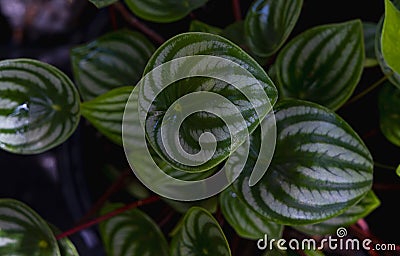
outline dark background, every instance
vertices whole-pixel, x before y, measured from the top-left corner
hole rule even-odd
[[[25,202],[47,220],[63,230],[71,228],[107,188],[112,183],[104,174],[104,167],[111,164],[121,169],[128,167],[122,149],[112,144],[83,119],[75,134],[65,143],[48,152],[32,156],[20,156],[0,151],[0,198],[13,198]],[[121,28],[127,26],[117,13],[109,8],[98,9],[84,0],[72,1],[72,5],[67,8],[63,5],[66,0],[39,0],[33,1],[38,8],[31,11],[28,17],[21,17],[23,25],[17,26],[8,18],[5,4],[22,3],[22,0],[1,0],[0,11],[0,59],[26,57],[38,59],[57,66],[72,78],[69,52],[72,47],[89,41],[117,27]],[[357,18],[363,21],[378,22],[384,11],[383,0],[355,1],[336,1],[304,0],[304,5],[298,22],[291,37],[312,26],[336,22],[341,22]],[[363,137],[376,162],[394,166],[400,163],[400,150],[385,139],[379,130],[377,102],[377,89],[358,102],[337,112]],[[387,243],[400,243],[400,236],[395,233],[399,229],[398,212],[396,208],[399,195],[400,180],[393,171],[376,168],[374,175],[374,190],[381,201],[381,206],[366,218],[372,233]],[[193,17],[212,25],[224,27],[234,21],[230,0],[210,0],[206,6],[193,12],[192,16],[170,24],[162,24],[146,23],[166,38],[179,33],[186,32]],[[103,249],[95,226],[71,237],[81,255],[104,255]],[[380,78],[382,74],[378,66],[367,70],[355,92],[361,91]],[[134,201],[125,192],[119,192],[110,199],[116,201]],[[158,207],[166,207],[157,203],[154,207],[145,208],[157,219]],[[241,1],[243,15],[252,1]],[[240,242],[244,246],[249,244],[245,242]],[[48,3],[53,2],[54,6]]]

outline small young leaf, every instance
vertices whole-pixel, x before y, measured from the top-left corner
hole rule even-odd
[[[67,140],[75,130],[80,120],[79,95],[74,85],[71,81],[63,72],[48,64],[34,60],[24,59],[16,59],[12,60],[5,60],[0,62],[0,148],[13,153],[26,154],[37,154],[51,149]]]
[[[0,255],[36,256],[61,256],[57,242],[53,233],[48,224],[35,212],[29,207],[22,202],[11,199],[0,199]]]
[[[145,20],[156,22],[164,23],[176,21],[184,17],[194,10],[197,9],[207,3],[208,0],[187,0],[183,1],[179,0],[125,0],[126,4],[133,13],[139,17]]]
[[[400,46],[399,42],[400,34],[400,12],[390,0],[385,0],[385,15],[382,34],[381,38],[382,42],[382,50],[383,56],[386,62],[396,73],[400,73]]]
[[[370,153],[364,143],[349,125],[331,110],[314,103],[295,100],[283,100],[275,106],[275,116],[277,128],[277,146],[270,167],[264,176],[255,186],[249,187],[249,178],[259,151],[260,143],[255,132],[251,141],[251,152],[243,172],[234,183],[234,189],[237,195],[254,210],[263,216],[279,223],[290,225],[310,224],[331,218],[340,214],[363,198],[370,189],[372,184],[373,161]],[[260,132],[259,128],[256,132]]]
[[[288,1],[276,0],[256,0],[252,5],[245,18],[245,30],[251,51],[259,56],[266,57],[275,53],[284,43],[293,29],[299,16],[303,2],[302,0],[292,0]]]
[[[104,243],[104,245],[108,255],[119,256],[143,255],[154,256],[168,256],[168,246],[164,236],[158,226],[151,218],[141,211],[137,209],[133,209],[118,215],[112,218],[100,223],[100,233]],[[116,209],[122,206],[122,204],[109,204],[101,210],[101,214],[103,215]]]
[[[219,136],[216,137],[217,143],[216,153],[210,159],[210,160],[199,166],[186,166],[173,159],[167,151],[164,144],[160,142],[162,125],[161,121],[167,110],[175,101],[183,96],[196,91],[210,91],[230,100],[241,111],[243,111],[242,115],[247,121],[248,129],[250,133],[254,130],[256,125],[258,125],[258,117],[252,105],[254,101],[260,102],[259,95],[254,95],[254,97],[249,99],[232,86],[222,81],[210,78],[197,77],[193,77],[173,83],[161,92],[151,106],[151,112],[147,113],[146,124],[146,134],[150,145],[165,161],[176,169],[194,172],[198,172],[210,169],[226,159],[230,153],[230,135],[227,131],[225,123],[213,115],[204,115],[196,113],[185,119],[180,128],[181,142],[186,152],[199,152],[200,146],[196,136],[206,131]],[[277,97],[277,92],[274,85],[265,72],[262,67],[239,47],[223,37],[207,33],[195,32],[191,32],[178,35],[169,40],[159,48],[151,58],[145,69],[145,75],[158,66],[179,57],[199,55],[210,55],[222,57],[237,63],[248,71],[258,80],[266,94],[268,95],[271,105],[275,104]],[[230,115],[231,108],[226,114]],[[244,77],[235,79],[246,79]],[[173,72],[180,72],[178,69]]]
[[[319,235],[334,234],[339,227],[343,227],[348,226],[355,223],[360,219],[365,217],[380,205],[380,201],[376,196],[373,191],[369,191],[365,197],[358,203],[350,208],[340,215],[336,217],[327,220],[319,223],[309,225],[297,226],[293,227],[297,229],[302,232],[312,235]]]
[[[98,8],[102,8],[110,5],[118,1],[119,0],[88,0],[91,2]]]
[[[306,250],[303,251],[306,256],[324,256],[324,253],[320,251],[318,251],[306,249]]]
[[[204,32],[218,35],[221,34],[222,30],[223,29],[213,26],[209,25],[203,22],[197,20],[193,20],[190,24],[189,31],[192,32]]]
[[[307,100],[315,102],[335,110],[339,108],[352,94],[362,74],[364,63],[364,45],[363,40],[362,25],[359,19],[343,23],[324,25],[307,30],[288,43],[280,52],[277,58],[276,65],[276,72],[278,80],[278,84],[283,97],[295,98]]]
[[[104,135],[112,141],[117,144],[122,146],[122,124],[123,116],[126,104],[131,93],[134,87],[130,86],[126,86],[124,87],[116,88],[92,100],[81,103],[81,111],[83,116]]]
[[[112,89],[122,86],[134,86],[140,80],[145,66],[148,60],[155,49],[154,47],[142,34],[124,29],[118,31],[112,32],[105,35],[90,43],[74,48],[71,53],[72,62],[74,77],[83,99],[90,100]]]
[[[223,232],[217,221],[212,216],[209,212],[199,207],[193,207],[185,215],[182,222],[176,231],[171,243],[170,249],[171,255],[178,256],[184,255],[185,256],[198,256],[221,255],[227,256],[231,255],[230,248]]]
[[[400,146],[400,89],[395,87],[389,82],[385,84],[380,93],[378,102],[380,117],[380,128],[384,136],[392,143],[397,146]]]
[[[363,28],[365,51],[366,58],[365,59],[364,66],[367,67],[373,67],[379,64],[378,63],[375,53],[375,39],[376,35],[377,25],[376,23],[367,22],[363,22]]]
[[[400,177],[400,164],[399,164],[396,170],[396,174]]]
[[[253,210],[240,200],[240,199],[232,189],[233,188],[229,187],[220,194],[220,204],[221,210],[225,218],[234,229],[238,235],[244,238],[257,240],[261,238],[266,234],[268,235],[268,238],[274,239],[278,239],[282,237],[283,226],[279,224],[270,221],[264,218]]]
[[[375,54],[377,58],[379,64],[382,71],[391,83],[397,87],[400,88],[400,73],[398,73],[392,70],[387,63],[383,56],[382,51],[382,43],[381,36],[382,38],[383,21],[383,17],[379,22],[377,26],[377,30],[375,38]]]

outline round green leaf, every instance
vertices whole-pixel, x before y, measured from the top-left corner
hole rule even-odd
[[[119,0],[88,0],[91,2],[98,8],[102,8],[110,5],[118,1]]]
[[[365,54],[366,56],[364,64],[365,67],[373,67],[377,65],[378,65],[377,59],[375,53],[375,39],[376,35],[377,25],[376,23],[368,22],[363,22],[364,46],[365,44]]]
[[[122,146],[122,121],[125,108],[126,104],[131,93],[134,87],[131,86],[126,86],[124,87],[116,88],[92,100],[81,103],[81,111],[83,116],[104,135],[112,141],[117,144]]]
[[[348,124],[331,110],[311,102],[291,100],[284,100],[276,106],[275,116],[277,127],[277,146],[270,167],[260,182],[249,188],[249,179],[260,146],[255,133],[251,141],[252,150],[245,168],[234,185],[235,193],[256,212],[276,222],[291,225],[315,223],[338,215],[359,201],[370,190],[372,183],[373,162],[370,154],[364,143]]]
[[[22,154],[34,154],[43,152],[53,148],[67,140],[75,130],[80,120],[79,95],[74,85],[66,75],[51,65],[34,60],[24,59],[17,59],[13,60],[5,60],[0,62],[0,148],[10,152]]]
[[[261,238],[266,234],[268,235],[268,238],[274,239],[278,239],[282,237],[283,226],[279,224],[270,221],[264,218],[243,202],[240,199],[232,189],[233,188],[229,187],[220,194],[220,204],[221,210],[225,218],[228,222],[234,229],[238,235],[244,238],[257,240]]]
[[[350,97],[359,81],[363,70],[364,60],[364,50],[362,25],[359,19],[343,23],[324,25],[307,30],[288,43],[280,52],[275,65],[278,82],[283,97],[296,98],[312,101],[336,110]]]
[[[382,35],[383,23],[383,17],[379,22],[377,28],[377,30],[375,40],[375,52],[378,62],[383,73],[387,76],[389,81],[393,84],[399,88],[400,88],[400,73],[398,73],[392,70],[386,62],[383,56],[382,51],[382,44],[381,39]]]
[[[250,48],[255,54],[264,57],[270,56],[275,53],[284,43],[293,29],[300,14],[303,1],[301,0],[284,1],[280,0],[256,0],[252,5],[245,18],[245,33],[246,33]]]
[[[229,245],[221,228],[217,222],[212,216],[212,215],[205,210],[199,207],[192,207],[186,214],[182,222],[176,231],[171,243],[170,249],[171,255],[178,256],[182,255],[187,256],[199,256],[222,255],[227,256],[231,255]]]
[[[23,203],[12,199],[0,199],[0,255],[37,256],[61,256],[55,237],[52,231],[46,222],[35,212],[29,207]]]
[[[400,12],[393,3],[389,0],[385,0],[385,16],[384,21],[381,38],[382,42],[382,51],[384,58],[386,62],[395,72],[400,73],[400,48],[399,44],[400,32]]]
[[[135,85],[141,78],[144,68],[148,60],[155,49],[154,47],[142,34],[125,29],[113,32],[105,35],[90,43],[72,49],[71,55],[74,77],[82,97],[85,100],[90,100],[108,91],[117,87],[130,85],[131,86]]]
[[[58,238],[57,242],[60,252],[60,256],[79,256],[77,249],[68,237],[63,237],[65,238],[59,239]],[[49,226],[53,232],[53,234],[60,234],[61,232],[58,228],[51,224],[49,224]]]
[[[395,87],[390,83],[386,83],[382,89],[379,95],[379,99],[378,103],[380,116],[380,128],[384,136],[392,143],[397,146],[400,146],[400,89]]]
[[[152,256],[168,256],[168,246],[164,236],[155,222],[148,216],[136,208],[120,214],[112,218],[100,223],[100,233],[104,243],[104,245],[108,255],[119,256],[145,255]],[[117,209],[124,205],[120,204],[109,204],[100,211],[102,215]]]
[[[358,203],[350,208],[340,215],[336,217],[329,219],[319,223],[307,225],[298,226],[294,226],[294,228],[302,232],[312,235],[317,235],[336,234],[337,229],[341,227],[345,227],[355,223],[360,219],[368,215],[380,205],[380,201],[376,196],[373,191],[369,191],[365,197]]]
[[[188,171],[197,172],[207,170],[215,166],[228,157],[230,153],[230,135],[227,131],[225,123],[217,117],[213,115],[205,115],[202,113],[196,113],[185,119],[180,128],[181,144],[186,152],[197,152],[201,149],[198,140],[198,135],[205,132],[209,132],[215,135],[218,144],[216,150],[218,153],[213,155],[210,160],[199,166],[194,167],[181,164],[170,157],[161,141],[161,120],[170,106],[178,99],[184,95],[197,91],[208,91],[216,93],[231,101],[239,110],[246,122],[250,134],[258,124],[258,117],[256,112],[253,107],[251,100],[259,101],[256,99],[248,99],[233,86],[229,85],[222,81],[209,78],[197,77],[181,80],[170,85],[165,89],[158,96],[153,102],[146,119],[146,133],[149,143],[156,152],[169,164],[177,169]],[[146,74],[158,66],[179,57],[199,55],[212,55],[222,57],[237,63],[249,71],[260,83],[269,98],[271,105],[275,104],[277,97],[277,93],[276,88],[263,69],[258,65],[256,61],[244,52],[241,48],[224,38],[216,35],[206,33],[194,32],[177,35],[168,41],[159,48],[151,58],[145,69]]]
[[[192,11],[206,4],[208,0],[188,0],[184,1],[176,0],[125,0],[126,4],[133,13],[139,17],[145,20],[156,22],[164,23],[176,21],[183,18],[187,15]]]

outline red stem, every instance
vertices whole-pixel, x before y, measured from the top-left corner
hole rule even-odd
[[[233,12],[235,20],[238,21],[242,20],[241,13],[240,0],[232,0],[233,8]]]
[[[115,216],[132,209],[145,205],[150,204],[159,200],[161,199],[157,196],[153,196],[148,198],[134,202],[130,204],[117,209],[104,215],[87,222],[81,225],[79,225],[69,230],[57,235],[56,238],[58,240],[76,233],[80,231],[88,228],[101,222],[109,219]]]
[[[122,16],[129,24],[145,34],[155,42],[159,44],[165,43],[165,39],[163,37],[140,21],[129,12],[122,3],[118,2],[117,2],[113,4],[113,5],[117,11],[119,11]]]
[[[115,13],[115,7],[111,5],[109,8],[109,13],[112,26],[114,30],[117,30],[118,28],[117,21]]]
[[[83,224],[85,222],[91,217],[97,213],[104,204],[111,196],[113,194],[120,190],[125,184],[126,180],[132,172],[128,170],[129,171],[124,171],[107,190],[97,201],[85,215],[85,216],[81,218],[77,225]]]

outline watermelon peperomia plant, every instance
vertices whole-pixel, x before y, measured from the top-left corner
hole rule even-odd
[[[0,255],[78,255],[76,248],[67,237],[91,225],[98,224],[106,255],[213,255],[332,255],[332,248],[315,246],[311,248],[288,248],[279,243],[250,254],[236,245],[240,239],[253,240],[255,247],[265,237],[276,240],[295,238],[299,240],[312,237],[318,243],[326,234],[342,237],[339,228],[350,227],[361,233],[354,225],[378,207],[381,203],[372,189],[375,162],[372,155],[361,137],[336,111],[351,104],[379,85],[384,84],[376,103],[380,116],[379,124],[383,135],[396,146],[400,145],[400,1],[385,0],[385,12],[378,24],[355,19],[312,27],[291,36],[303,6],[303,0],[254,0],[241,22],[240,1],[233,0],[236,22],[224,28],[219,28],[194,19],[188,32],[178,34],[165,41],[136,16],[148,23],[169,23],[181,20],[195,10],[208,4],[208,0],[126,0],[122,3],[116,0],[88,0],[100,8],[114,8],[140,32],[123,29],[110,32],[89,43],[73,48],[71,52],[73,79],[51,65],[32,59],[8,59],[0,61],[0,149],[17,154],[37,154],[50,150],[66,141],[74,132],[83,117],[102,134],[114,143],[122,147],[130,143],[139,143],[137,138],[123,135],[130,126],[122,123],[131,121],[128,104],[142,80],[150,79],[152,83],[138,92],[146,100],[135,102],[140,110],[150,101],[143,123],[145,138],[144,146],[152,157],[156,167],[175,179],[187,182],[204,180],[216,175],[229,158],[245,144],[249,146],[240,173],[229,186],[210,197],[190,202],[180,202],[162,195],[155,195],[137,180],[126,186],[127,192],[137,199],[134,203],[115,202],[101,205],[97,210],[99,217],[63,233],[47,222],[25,203],[12,199],[0,199]],[[183,216],[167,234],[145,211],[136,208],[161,200]],[[184,110],[199,102],[180,103],[183,98],[201,93],[216,94],[230,102],[218,114],[198,111],[186,115]],[[168,85],[153,99],[149,98],[163,80],[163,74],[179,75],[196,70],[201,72],[206,70],[223,70],[230,79],[221,81],[214,76],[184,77]],[[175,60],[193,56],[210,56],[226,59],[247,72],[253,79],[247,80],[232,69],[199,60],[192,66],[173,64]],[[384,77],[359,94],[351,98],[365,71],[379,64]],[[170,139],[179,144],[179,148],[192,157],[214,153],[198,165],[182,163],[168,152],[171,146],[165,144]],[[263,150],[263,123],[273,119],[274,142],[266,147],[272,159]],[[259,162],[269,165],[265,173],[253,186],[251,174]],[[164,134],[166,123],[175,123],[181,114],[183,118],[173,138]],[[245,82],[248,94],[226,81]],[[243,123],[229,124],[225,121],[239,113]],[[360,248],[368,253],[378,241],[372,237],[371,248]],[[201,101],[205,108],[220,101]],[[399,252],[399,247],[394,245],[388,249]],[[259,85],[260,93],[255,93],[254,85]],[[150,73],[159,68],[160,76]],[[246,130],[246,137],[239,136],[242,130]],[[160,69],[165,64],[172,64],[166,69]],[[240,132],[232,133],[232,126]]]

